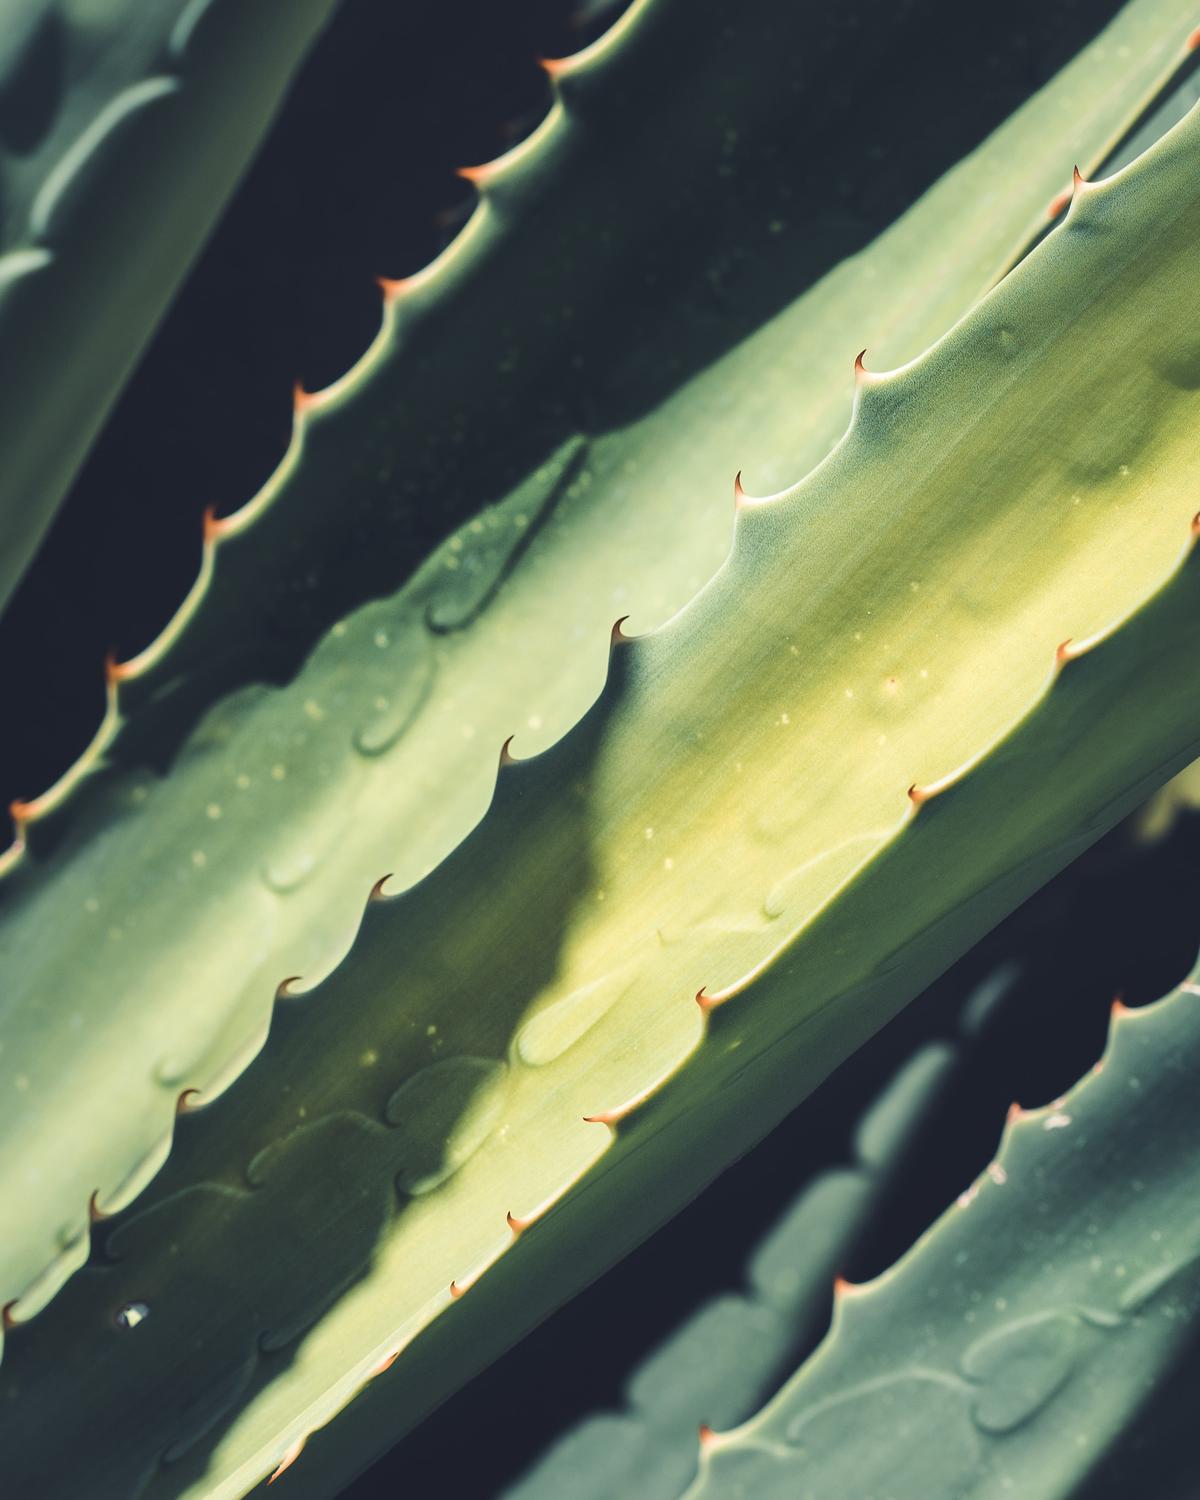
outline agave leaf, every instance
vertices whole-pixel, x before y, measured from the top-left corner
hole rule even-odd
[[[658,973],[623,1014],[630,991],[560,1060],[557,1085],[591,1115],[614,1115],[649,1092],[677,1058],[688,1063],[648,1104],[620,1122],[612,1146],[559,1209],[506,1256],[500,1234],[487,1241],[485,1197],[524,1204],[536,1198],[531,1182],[540,1164],[529,1150],[522,1185],[496,1180],[506,1156],[502,1141],[480,1150],[455,1185],[462,1191],[471,1172],[479,1172],[477,1265],[496,1262],[469,1292],[479,1312],[442,1317],[341,1418],[308,1460],[311,1482],[300,1465],[297,1493],[315,1494],[352,1471],[377,1432],[401,1409],[406,1423],[433,1401],[457,1362],[477,1369],[537,1317],[533,1307],[560,1300],[664,1218],[670,1209],[732,1160],[839,1057],[1042,879],[1067,862],[1188,757],[1196,741],[1194,653],[1200,580],[1194,567],[1178,573],[1122,627],[1064,669],[1038,707],[963,778],[926,803],[903,829],[733,1002],[716,1010],[706,1045],[683,1000],[682,944],[674,948],[675,974]],[[954,392],[942,388],[939,400],[989,403],[964,354],[972,333],[995,328],[994,317],[1035,287],[1050,295],[1089,357],[1097,352],[1086,332],[1092,319],[1120,318],[1113,286],[1096,262],[1124,237],[1108,217],[1111,234],[1060,232],[915,369],[927,379],[941,362]],[[364,1345],[378,1331],[398,1276],[418,1274],[402,1211],[394,1231],[382,1237],[358,1302],[350,1295],[302,1341],[314,1398],[323,1360],[327,1372],[347,1348],[350,1327],[360,1327]],[[1163,177],[1150,189],[1156,170],[1195,151],[1199,122],[1195,112],[1165,143],[1089,201],[1113,204],[1129,189],[1180,205]],[[285,1380],[264,1385],[217,1452],[224,1463],[238,1452],[238,1427],[249,1452],[255,1429],[267,1432],[286,1410]],[[362,994],[351,974],[383,971],[388,944],[381,907],[370,910],[359,948],[325,991]],[[732,613],[732,600],[719,598],[719,581],[671,628],[631,649],[633,657],[683,641],[699,610],[716,603],[706,620],[715,628]],[[482,867],[490,863],[483,842],[489,830],[508,835],[503,879],[527,904],[535,882],[516,867],[517,842],[497,817],[468,846]],[[1131,752],[1154,770],[1124,795],[1115,790],[1110,758]],[[542,1148],[566,1138],[566,1110],[557,1096],[529,1137]],[[1075,298],[1054,296],[1054,272],[1073,261],[1078,250],[1092,266]],[[643,776],[659,764],[653,732],[644,720],[635,760]],[[261,1080],[287,1057],[291,1017],[280,1016],[279,1050],[263,1054]],[[453,905],[454,858],[422,892]],[[857,448],[855,433],[799,492],[811,491]],[[737,886],[728,840],[708,872]],[[606,892],[605,904],[637,878],[628,861]],[[309,1424],[326,1420],[335,1403],[315,1399],[304,1414]],[[1029,500],[1028,474],[1005,466],[1005,479]],[[996,679],[982,662],[974,686],[987,699]],[[573,990],[561,969],[547,998],[552,1003]],[[1053,340],[1049,308],[1039,303],[1038,329]],[[773,658],[760,628],[758,668]],[[1022,654],[1015,646],[993,658],[1014,665]],[[1164,470],[1155,463],[1153,486],[1161,499]],[[1155,362],[1153,335],[1137,358]],[[724,744],[719,756],[730,771],[737,764]],[[672,679],[665,669],[655,679],[656,694]],[[1039,527],[1062,508],[1041,507]],[[629,707],[628,682],[620,693],[622,719]],[[912,892],[919,892],[920,921],[914,925]],[[489,973],[489,994],[501,993],[499,977]],[[972,427],[974,464],[979,464],[978,429]],[[1188,418],[1181,418],[1176,434],[1184,442]],[[425,1220],[425,1246],[437,1237]],[[467,883],[469,854],[458,868]],[[252,1106],[237,1113],[244,1129]],[[643,888],[644,922],[651,903]],[[630,951],[617,939],[610,952]]]
[[[278,980],[299,973],[308,987],[332,970],[351,944],[366,889],[387,869],[394,889],[421,878],[478,822],[492,793],[499,744],[516,728],[521,753],[551,745],[585,712],[603,684],[610,623],[633,603],[638,626],[658,625],[685,603],[727,552],[731,521],[727,489],[714,481],[752,434],[764,453],[756,474],[796,473],[823,455],[846,416],[846,362],[834,356],[841,327],[869,327],[899,359],[913,355],[970,302],[1043,206],[1061,172],[1063,123],[1103,140],[1136,110],[1140,91],[1169,68],[1180,44],[1174,7],[1145,0],[884,237],[645,418],[610,434],[570,437],[555,457],[449,541],[394,599],[369,607],[337,627],[287,689],[245,688],[206,718],[161,786],[151,774],[92,774],[64,808],[29,823],[30,839],[58,832],[62,843],[46,859],[26,858],[8,876],[0,942],[6,979],[2,1026],[10,1090],[0,1092],[0,1120],[9,1144],[0,1177],[24,1208],[2,1248],[4,1296],[30,1317],[88,1252],[88,1202],[108,1213],[127,1204],[156,1171],[169,1148],[177,1100],[188,1090],[212,1098],[261,1045]]]
[[[744,1289],[710,1297],[635,1366],[624,1383],[622,1411],[593,1414],[572,1427],[503,1494],[506,1500],[609,1500],[615,1494],[643,1500],[674,1500],[696,1473],[698,1423],[723,1431],[751,1418],[800,1354],[812,1350],[827,1324],[835,1282],[885,1223],[898,1186],[918,1173],[933,1129],[943,1118],[950,1093],[958,1100],[979,1081],[988,1049],[978,1044],[1010,1006],[1016,969],[1010,965],[989,977],[962,1000],[956,1033],[923,1042],[874,1096],[867,1095],[847,1155],[840,1140],[833,1144],[833,1164],[813,1176],[754,1248],[746,1268]]]
[[[0,43],[0,438],[1,610],[22,573],[142,348],[258,143],[305,51],[332,12],[332,0],[60,0],[7,0]]]
[[[1180,814],[1200,810],[1200,762],[1193,762],[1161,788],[1138,813],[1134,826],[1135,837],[1147,843],[1152,843],[1166,836],[1174,826]]]
[[[874,1],[854,16],[748,0],[733,27],[720,0],[638,0],[604,39],[551,71],[556,104],[532,137],[499,161],[472,172],[480,203],[461,236],[421,274],[388,285],[380,334],[355,368],[324,392],[300,396],[291,446],[261,493],[233,514],[209,518],[197,582],[162,635],[111,673],[109,712],[80,763],[34,806],[52,808],[99,759],[160,764],[207,705],[245,680],[286,677],[343,612],[402,585],[431,535],[442,536],[533,477],[581,433],[597,439],[653,410],[683,379],[730,348],[835,262],[863,246],[909,199],[897,188],[877,204],[889,159],[898,183],[930,181],[956,155],[907,122],[911,92],[940,71],[933,60],[907,86],[891,64],[895,36],[914,29],[940,49],[941,71],[965,73],[976,39],[951,21],[955,52],[942,45],[949,0]],[[1039,160],[1023,180],[1022,228],[1043,217],[1044,204],[1069,183],[1070,161],[1095,166],[1178,55],[1191,14],[1181,0],[1160,0],[1119,19],[1042,120]],[[841,337],[795,373],[822,399],[777,461],[763,448],[754,461],[789,481],[823,457],[845,423],[840,398],[828,403]],[[709,545],[670,591],[639,600],[655,622],[690,597],[722,558],[728,534],[709,525]],[[1010,227],[966,251],[977,271],[972,297],[1023,238]],[[915,355],[966,307],[952,277],[937,317],[897,345],[897,358]],[[846,78],[840,106],[816,85],[832,70]],[[1008,174],[999,175],[1000,210],[1012,191]],[[869,89],[871,110],[854,102]]]
[[[1103,184],[1080,184],[1065,222],[928,353],[890,376],[860,374],[855,417],[843,442],[805,481],[771,501],[739,504],[733,551],[717,578],[666,628],[615,648],[615,665],[598,705],[553,749],[502,774],[489,816],[429,878],[398,897],[372,901],[351,954],[320,987],[276,1011],[268,1044],[233,1087],[190,1119],[155,1186],[106,1237],[112,1264],[74,1278],[29,1327],[14,1329],[4,1378],[24,1417],[6,1456],[10,1475],[31,1476],[68,1417],[94,1493],[238,1495],[328,1419],[426,1326],[429,1330],[348,1414],[301,1493],[369,1453],[697,1190],[984,930],[1195,754],[1200,738],[1200,570],[1189,566],[1200,455],[1194,440],[1200,113],[1194,112],[1134,165]],[[158,1314],[122,1345],[113,1318],[144,1300]]]
[[[1200,1061],[1200,974],[1199,970],[1173,994],[1145,1011],[1117,1011],[1103,1063],[1063,1098],[1038,1111],[1014,1113],[998,1158],[929,1234],[891,1272],[841,1298],[829,1339],[762,1413],[737,1430],[707,1441],[692,1500],[836,1494],[983,1500],[1017,1494],[1036,1500],[1081,1492],[1129,1495],[1146,1483],[1145,1462],[1113,1470],[1106,1457],[1172,1375],[1200,1320],[1200,1231],[1196,1153],[1186,1148],[1200,1133],[1195,1071]],[[1166,1468],[1194,1487],[1198,1466],[1183,1452]]]

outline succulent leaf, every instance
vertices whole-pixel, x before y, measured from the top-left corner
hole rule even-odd
[[[889,44],[905,25],[935,30],[946,0],[873,1],[861,18],[748,0],[732,28],[719,0],[638,0],[600,42],[550,70],[556,104],[533,136],[486,171],[470,173],[481,198],[463,233],[422,273],[386,286],[380,334],[355,367],[327,390],[299,400],[291,446],[261,493],[234,513],[209,516],[197,582],[162,635],[111,673],[108,713],[79,765],[23,811],[22,822],[59,804],[97,764],[161,765],[206,706],[246,680],[285,678],[342,613],[405,583],[431,532],[447,534],[533,477],[579,435],[600,440],[650,414],[682,381],[739,343],[837,259],[861,249],[886,222],[865,202],[864,164],[884,150],[875,120],[853,103],[852,80],[869,82],[902,112],[906,90],[889,77]],[[916,319],[857,279],[838,293],[877,355],[897,364],[918,354],[1018,252],[1068,178],[1071,160],[1096,168],[1178,60],[1192,14],[1184,0],[1140,0],[1070,67],[1026,129],[993,142],[990,189],[972,204],[980,239],[972,241],[964,204],[942,185],[942,221],[929,238],[889,246],[896,257],[919,262],[926,280]],[[840,381],[844,322],[831,320],[789,364],[803,418],[773,452],[763,431],[748,456],[726,431],[714,471],[753,461],[752,482],[771,489],[818,463],[845,425]],[[690,516],[701,533],[678,568],[637,593],[636,558],[626,556],[625,594],[653,626],[688,599],[724,556],[728,515],[716,507]],[[846,105],[835,115],[817,84],[832,69],[846,78]],[[807,154],[780,161],[780,140],[809,140]],[[1017,149],[1028,154],[1018,175],[1006,169]],[[667,471],[671,494],[685,486]]]
[[[587,709],[603,683],[610,623],[632,605],[637,628],[659,625],[686,603],[727,552],[731,525],[728,491],[711,476],[731,471],[749,433],[762,451],[751,478],[772,483],[822,458],[846,417],[846,361],[837,359],[837,330],[854,322],[899,360],[913,356],[970,303],[1020,240],[1061,170],[1062,140],[1088,160],[1085,138],[1113,137],[1149,85],[1174,66],[1183,7],[1144,0],[868,251],[840,268],[648,416],[610,432],[573,435],[500,502],[458,531],[399,594],[339,623],[288,688],[246,687],[217,706],[192,735],[166,779],[96,765],[65,804],[22,810],[30,853],[7,876],[0,934],[5,980],[3,1023],[9,1089],[0,1091],[0,1118],[10,1146],[0,1171],[26,1207],[3,1247],[3,1295],[30,1317],[88,1252],[88,1202],[109,1213],[127,1204],[162,1165],[180,1098],[213,1097],[260,1047],[278,981],[299,974],[311,988],[349,949],[367,889],[388,869],[398,890],[429,871],[482,816],[493,790],[499,745],[514,732],[521,756],[553,744]],[[582,1031],[617,997],[613,984],[585,982],[569,1013]],[[563,1022],[537,1021],[524,1036],[525,1056],[538,1058],[560,1042]],[[918,673],[903,692],[926,692]]]
[[[982,931],[1193,755],[1200,741],[1200,574],[1190,562],[1198,471],[1192,322],[1200,229],[1200,114],[1195,112],[1133,166],[1107,182],[1081,186],[1063,225],[929,352],[889,376],[859,372],[854,421],[839,447],[794,490],[738,508],[733,552],[715,580],[665,628],[613,646],[613,667],[600,700],[553,750],[503,769],[489,815],[431,876],[394,899],[376,892],[349,957],[312,992],[279,1002],[266,1047],[222,1098],[183,1117],[167,1168],[105,1238],[112,1263],[75,1277],[28,1328],[14,1328],[4,1376],[24,1415],[6,1462],[24,1477],[70,1411],[95,1493],[240,1495],[375,1376],[394,1436],[397,1405],[409,1420],[713,1176]],[[92,1403],[63,1397],[72,1362],[92,1385],[101,1362],[115,1374]],[[118,1402],[128,1440],[95,1468],[95,1436],[113,1423]],[[121,1359],[112,1340],[153,1327],[156,1353]],[[356,1433],[380,1411],[372,1389],[342,1420]],[[179,1376],[159,1400],[164,1348],[179,1350]]]
[[[1194,1077],[1200,1058],[1200,968],[1174,994],[1140,1012],[1115,1009],[1109,1047],[1092,1074],[1047,1108],[1014,1114],[996,1162],[894,1269],[839,1301],[830,1337],[758,1417],[704,1445],[692,1500],[847,1494],[944,1500],[1135,1494],[1148,1479],[1143,1459],[1114,1468],[1107,1454],[1171,1375],[1200,1320],[1200,1235],[1194,1143],[1200,1128]],[[1195,1487],[1196,1465],[1178,1452],[1168,1466],[1175,1482]]]
[[[0,23],[0,335],[4,374],[0,382],[0,523],[0,610],[12,591],[131,368],[267,126],[303,53],[335,7],[329,0],[111,0],[102,6],[80,0],[9,0]]]
[[[746,1268],[744,1289],[715,1297],[702,1305],[632,1370],[624,1386],[622,1412],[594,1414],[566,1433],[516,1483],[502,1491],[506,1500],[607,1500],[618,1494],[638,1500],[674,1500],[696,1474],[698,1421],[721,1432],[747,1420],[778,1386],[787,1360],[814,1347],[827,1321],[836,1282],[889,1211],[896,1187],[916,1173],[932,1128],[943,1115],[952,1086],[957,1097],[980,1074],[980,1012],[987,1010],[987,1031],[1009,1002],[1017,972],[1011,968],[997,972],[963,999],[956,1035],[926,1041],[907,1058],[876,1098],[869,1098],[848,1153],[804,1184],[789,1207],[755,1247]]]

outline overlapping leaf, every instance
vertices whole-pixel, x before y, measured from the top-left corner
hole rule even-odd
[[[268,1046],[225,1097],[195,1115],[155,1188],[109,1236],[116,1263],[76,1279],[14,1339],[7,1378],[25,1416],[9,1465],[26,1475],[62,1411],[66,1346],[93,1388],[104,1363],[103,1399],[73,1404],[94,1493],[238,1495],[429,1323],[432,1328],[339,1424],[352,1446],[385,1403],[408,1419],[681,1202],[972,939],[1194,753],[1200,738],[1197,571],[1189,566],[1197,485],[1195,295],[1200,117],[1194,114],[1135,166],[1100,186],[1081,185],[1064,225],[930,352],[891,376],[862,375],[849,434],[806,481],[768,503],[741,503],[732,555],[715,580],[669,626],[618,651],[601,701],[553,751],[505,772],[488,818],[427,881],[370,908],[351,955],[321,987],[278,1010]],[[143,1299],[155,1313],[120,1346],[113,1316]],[[165,1348],[178,1350],[176,1376],[160,1392]],[[524,1230],[578,1181],[579,1190],[543,1223]],[[121,1446],[94,1440],[115,1425],[120,1401]]]
[[[6,1181],[23,1214],[5,1244],[5,1294],[29,1317],[86,1253],[89,1198],[107,1212],[130,1200],[163,1160],[181,1092],[215,1093],[259,1045],[279,979],[295,972],[310,984],[332,968],[350,944],[366,888],[387,869],[402,887],[430,869],[479,818],[491,793],[499,743],[516,729],[519,754],[554,743],[600,691],[611,620],[632,608],[636,627],[658,625],[686,602],[727,551],[731,519],[726,478],[747,446],[758,450],[751,479],[770,483],[819,459],[846,418],[846,366],[840,330],[860,326],[882,357],[909,358],[972,300],[1044,204],[1068,159],[1113,134],[1180,49],[1183,6],[1146,0],[864,256],[850,262],[642,420],[604,434],[575,433],[503,501],[457,533],[401,593],[338,626],[287,690],[249,689],[221,704],[193,736],[164,785],[151,775],[92,774],[68,809],[30,824],[29,835],[59,832],[61,846],[11,872],[0,940],[4,971]],[[344,421],[373,421],[358,398],[345,402]],[[612,46],[631,47],[637,32],[627,27]]]
[[[1200,1060],[1200,975],[1199,970],[1174,993],[1146,1011],[1116,1013],[1108,1050],[1094,1074],[1045,1109],[1014,1115],[997,1161],[893,1271],[841,1299],[829,1339],[758,1417],[706,1444],[693,1500],[860,1494],[887,1500],[984,1500],[1018,1493],[1033,1500],[1159,1493],[1158,1479],[1177,1493],[1191,1493],[1200,1470],[1187,1442],[1141,1452],[1132,1438],[1144,1408],[1167,1401],[1176,1366],[1194,1343],[1200,1316],[1200,1226],[1195,1142],[1200,1138],[1195,1072]]]
[[[0,17],[0,464],[0,610],[13,589],[145,343],[264,132],[305,49],[333,10],[334,0],[45,0],[8,0]]]

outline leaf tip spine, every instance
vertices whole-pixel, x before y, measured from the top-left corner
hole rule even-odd
[[[293,408],[295,417],[300,420],[313,411],[327,404],[335,387],[312,391],[307,390],[298,379],[293,385]]]
[[[26,826],[37,817],[40,799],[25,800],[15,799],[9,803],[9,814],[16,832],[17,841],[23,841],[23,832]]]
[[[368,1378],[373,1379],[385,1373],[396,1361],[403,1349],[398,1346],[386,1354],[371,1368]]]
[[[449,1288],[449,1294],[453,1300],[459,1300],[476,1284],[486,1267],[482,1267],[462,1280],[456,1279],[451,1281]]]
[[[468,165],[455,168],[455,175],[473,185],[479,192],[495,177],[497,168],[497,160],[474,165]]]
[[[374,278],[382,294],[385,305],[391,304],[400,298],[413,285],[414,277],[390,278],[378,276]]]
[[[217,517],[215,506],[209,505],[204,509],[202,523],[202,540],[205,547],[216,545],[230,530],[229,518]]]
[[[306,1436],[300,1436],[285,1451],[273,1472],[267,1478],[267,1485],[272,1484],[281,1477],[283,1473],[295,1463],[303,1450],[306,1440]]]
[[[110,649],[106,654],[104,660],[104,669],[106,686],[111,688],[135,674],[135,668],[132,661],[123,662],[118,660],[115,651]]]
[[[948,790],[964,778],[975,762],[971,762],[934,781],[923,784],[915,782],[908,787],[907,794],[910,805],[910,812],[916,811]]]

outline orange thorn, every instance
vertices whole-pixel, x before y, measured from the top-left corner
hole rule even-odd
[[[923,785],[916,783],[911,784],[907,791],[908,798],[917,808],[943,794],[961,781],[966,773],[962,767],[936,781]]]
[[[17,1305],[17,1299],[13,1299],[4,1304],[0,1312],[0,1321],[6,1330],[16,1327],[19,1321],[14,1315],[13,1311]]]
[[[1013,1101],[1009,1106],[1006,1116],[1006,1123],[1010,1125],[1018,1122],[1026,1116],[1029,1112],[1017,1101]]]
[[[205,509],[203,517],[203,541],[207,544],[215,544],[224,536],[233,529],[234,517],[220,517],[216,515],[215,507],[210,505]]]
[[[612,1127],[642,1106],[656,1091],[655,1086],[650,1086],[635,1096],[610,1109],[582,1117],[587,1123],[601,1123]]]
[[[508,1225],[515,1238],[520,1236],[532,1223],[533,1219],[524,1219],[514,1216],[510,1211],[506,1216]]]
[[[747,502],[748,498],[742,484],[742,471],[739,469],[735,475],[734,482],[734,501],[736,509],[742,509]]]
[[[1112,1000],[1110,1015],[1113,1022],[1124,1016],[1129,1014],[1131,1008],[1124,1003],[1122,996],[1119,994]]]
[[[394,278],[376,277],[375,282],[382,292],[385,302],[389,303],[400,297],[410,286],[413,278]]]
[[[1185,50],[1190,51],[1195,51],[1200,50],[1200,26],[1188,36],[1185,45]]]
[[[452,1298],[457,1300],[462,1297],[467,1289],[466,1287],[459,1287],[456,1281],[452,1280],[450,1284],[449,1291]]]
[[[182,1090],[177,1099],[176,1110],[177,1115],[190,1112],[199,1106],[194,1105],[189,1102],[193,1097],[201,1098],[201,1091],[193,1087],[189,1087]]]
[[[718,1435],[708,1424],[701,1423],[698,1430],[701,1453],[711,1450],[717,1443]]]
[[[707,994],[705,986],[702,986],[696,993],[694,998],[701,1011],[705,1013],[717,1007],[721,1002],[717,999]]]
[[[536,64],[546,73],[551,80],[556,80],[570,70],[571,57],[549,58],[538,56],[535,60]]]
[[[392,876],[393,872],[389,872],[377,880],[373,885],[369,893],[368,900],[372,902],[389,899],[383,892],[383,888],[385,884]]]
[[[1081,186],[1085,187],[1089,185],[1086,179],[1084,179],[1079,169],[1077,164],[1073,165],[1072,188],[1073,192],[1077,192]]]
[[[302,976],[294,975],[284,978],[277,986],[275,997],[276,1001],[296,998],[291,988],[292,985],[301,981]]]
[[[295,1441],[288,1449],[276,1468],[268,1478],[267,1483],[272,1484],[289,1468],[295,1463],[304,1448],[306,1437],[302,1436]]]
[[[9,812],[12,820],[19,832],[28,821],[35,815],[37,802],[15,799],[9,803]]]
[[[396,1361],[402,1351],[398,1348],[388,1354],[373,1367],[368,1378],[374,1378],[386,1372]]]
[[[456,175],[470,183],[478,189],[482,189],[495,173],[495,164],[490,162],[477,165],[459,167],[455,169]]]
[[[1200,535],[1200,511],[1193,516],[1191,523],[1191,532],[1194,537]]]
[[[106,683],[110,686],[114,686],[134,675],[134,670],[131,664],[119,662],[116,658],[115,652],[110,650],[105,656],[104,665]]]
[[[89,1222],[94,1223],[102,1221],[109,1217],[99,1206],[98,1200],[99,1196],[99,1190],[95,1189],[90,1196],[88,1204],[88,1210]]]
[[[303,416],[307,412],[324,404],[327,398],[327,392],[318,390],[313,392],[306,391],[300,382],[296,381],[293,387],[293,395],[294,411],[297,417]]]
[[[503,743],[500,753],[499,760],[500,769],[517,764],[517,759],[510,753],[510,747],[515,735],[510,735]]]
[[[1074,659],[1077,654],[1076,650],[1072,649],[1072,638],[1066,638],[1057,646],[1055,654],[1056,662],[1060,665]]]
[[[839,1275],[834,1278],[833,1289],[834,1300],[841,1300],[856,1293],[860,1290],[860,1286]]]
[[[864,348],[857,356],[854,362],[854,373],[856,382],[861,383],[869,377],[870,372],[866,370],[864,363],[866,349]]]
[[[634,638],[623,633],[621,627],[628,619],[629,615],[624,615],[616,620],[612,628],[610,640],[610,646],[630,643]]]

